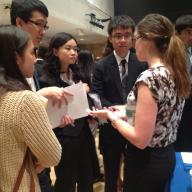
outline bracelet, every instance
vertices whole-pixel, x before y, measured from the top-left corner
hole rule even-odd
[[[116,118],[111,121],[111,125],[115,128],[117,128],[116,125],[117,127],[117,122],[122,119],[119,118]]]

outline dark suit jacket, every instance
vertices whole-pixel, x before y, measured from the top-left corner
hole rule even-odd
[[[99,94],[103,107],[106,106],[110,106],[114,105],[125,104],[126,102],[123,96],[123,92],[121,80],[118,66],[114,53],[112,53],[106,57],[102,59],[96,64],[94,74],[93,73],[92,91],[98,94]],[[130,92],[139,74],[147,68],[147,64],[141,63],[137,60],[135,53],[130,52],[130,54],[128,64],[128,75],[124,78],[126,78],[126,96]],[[123,138],[115,129],[111,127],[111,124],[105,124],[103,125],[105,126],[100,129],[100,144],[110,144],[115,142],[120,144],[126,142]]]
[[[54,131],[57,136],[61,135],[66,136],[70,136],[74,137],[75,136],[79,136],[82,130],[86,131],[91,133],[90,130],[87,119],[87,117],[83,117],[85,118],[82,118],[75,120],[75,126],[68,125],[64,128],[55,128]],[[44,72],[41,76],[39,82],[41,88],[46,87],[54,86],[61,87],[65,87],[69,86],[69,85],[61,80],[59,74],[53,73],[54,74]]]
[[[189,97],[191,98],[186,99],[186,100],[183,111],[180,124],[178,129],[177,138],[176,142],[174,144],[175,150],[179,152],[192,152],[192,121],[191,123],[192,115],[192,96]]]

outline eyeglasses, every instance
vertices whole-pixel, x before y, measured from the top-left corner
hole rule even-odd
[[[79,52],[79,48],[77,47],[64,47],[66,46],[62,47],[68,52],[70,52],[72,50],[75,52]]]
[[[29,19],[28,22],[32,22],[30,23],[34,24],[35,27],[39,30],[48,30],[49,28],[49,26],[46,26],[48,25],[40,22],[34,21]]]
[[[192,36],[192,29],[184,29],[183,32],[184,35]]]
[[[143,38],[143,36],[139,35],[135,36],[134,35],[133,40],[137,41],[136,40]]]
[[[131,33],[127,33],[123,34],[119,33],[114,35],[111,37],[117,40],[122,40],[124,37],[124,40],[128,40],[132,38],[133,34]]]

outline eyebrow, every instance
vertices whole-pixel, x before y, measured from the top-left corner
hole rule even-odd
[[[46,24],[49,22],[46,20],[33,18],[29,18],[36,22],[42,22]]]

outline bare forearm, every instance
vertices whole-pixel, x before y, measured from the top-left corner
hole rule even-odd
[[[141,149],[144,149],[145,148],[147,144],[145,142],[143,138],[138,134],[137,133],[135,129],[135,128],[125,121],[121,119],[117,119],[117,120],[112,121],[112,124],[114,128],[118,130],[120,134],[132,143],[132,144]]]

